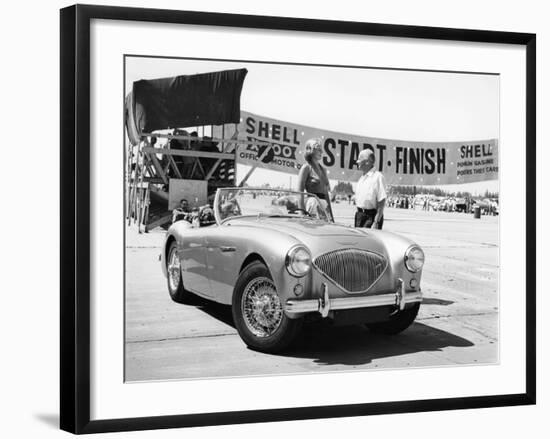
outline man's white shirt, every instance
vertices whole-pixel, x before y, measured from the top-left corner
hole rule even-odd
[[[377,209],[378,202],[379,202],[386,198],[386,189],[383,174],[373,168],[369,171],[360,177],[356,186],[356,206],[365,209]]]

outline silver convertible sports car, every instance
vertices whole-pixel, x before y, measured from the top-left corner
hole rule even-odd
[[[365,324],[373,331],[389,334],[399,333],[412,324],[417,315],[422,297],[420,283],[424,257],[422,249],[409,239],[390,233],[377,230],[355,228],[331,222],[318,199],[312,194],[270,189],[229,188],[217,190],[214,204],[215,223],[190,223],[184,220],[175,222],[167,232],[161,259],[171,299],[184,303],[191,293],[224,304],[231,305],[234,322],[240,336],[250,348],[265,352],[280,352],[289,346],[298,334],[306,317],[330,318],[338,324]]]

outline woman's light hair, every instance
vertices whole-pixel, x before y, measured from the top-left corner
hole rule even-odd
[[[318,150],[322,153],[322,140],[319,138],[312,138],[308,140],[307,140],[305,144],[305,150],[304,157],[306,161],[306,162],[310,163],[313,157],[315,151]]]
[[[319,138],[312,138],[308,140],[307,140],[305,144],[306,153],[312,151],[316,149],[321,149],[322,147],[322,140]]]

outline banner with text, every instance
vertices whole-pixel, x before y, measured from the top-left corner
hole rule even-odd
[[[239,125],[239,137],[252,142],[238,147],[237,154],[237,163],[265,168],[297,175],[304,162],[305,144],[308,139],[315,137],[321,138],[323,145],[323,155],[322,164],[326,167],[330,180],[357,181],[361,173],[354,164],[361,149],[370,149],[374,151],[376,159],[375,167],[382,172],[388,184],[419,185],[439,185],[474,182],[498,179],[498,139],[472,140],[453,142],[427,142],[405,141],[359,136],[310,127],[273,119],[247,112],[241,110],[241,121]],[[270,142],[264,145],[256,145],[253,141]]]

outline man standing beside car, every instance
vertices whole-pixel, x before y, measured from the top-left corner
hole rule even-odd
[[[364,227],[369,228],[382,229],[384,218],[384,209],[387,195],[386,194],[385,182],[382,173],[374,169],[375,158],[374,153],[371,149],[365,149],[360,152],[356,163],[362,174],[357,183],[356,188],[356,201],[357,211],[355,215],[355,227]]]

